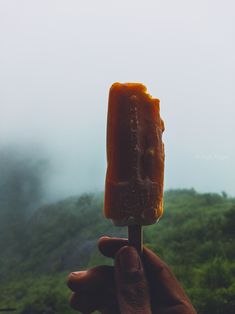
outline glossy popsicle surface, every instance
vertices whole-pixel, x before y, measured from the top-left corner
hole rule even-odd
[[[162,215],[163,209],[163,191],[164,169],[164,146],[162,142],[162,133],[164,130],[164,124],[160,117],[159,106],[159,100],[153,98],[148,94],[145,86],[139,83],[114,83],[110,89],[108,109],[107,136],[107,165],[104,212],[106,217],[112,219],[115,225],[131,225],[135,224],[144,225],[153,224]]]

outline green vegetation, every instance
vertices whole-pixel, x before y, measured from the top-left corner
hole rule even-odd
[[[68,301],[69,291],[66,286],[66,276],[70,271],[79,270],[99,264],[113,262],[101,256],[96,247],[97,238],[103,235],[126,236],[126,228],[116,228],[112,226],[111,222],[104,219],[102,214],[103,194],[85,194],[79,197],[69,198],[60,202],[39,208],[30,218],[20,220],[20,229],[18,224],[5,225],[6,232],[1,234],[0,249],[0,309],[8,307],[17,309],[16,313],[25,314],[57,314],[77,313],[69,308]],[[235,230],[234,226],[235,216],[235,199],[229,197],[225,194],[200,194],[192,190],[170,190],[165,193],[165,212],[163,218],[158,223],[144,228],[145,244],[155,252],[171,266],[177,277],[182,283],[196,308],[200,314],[230,314],[235,313]],[[1,205],[0,209],[2,217],[7,208]],[[13,207],[17,212],[17,206]]]

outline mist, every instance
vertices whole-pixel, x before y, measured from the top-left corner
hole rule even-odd
[[[233,1],[166,1],[99,1],[61,1],[3,0],[0,4],[0,62],[1,66],[0,77],[1,90],[0,95],[0,154],[8,147],[16,147],[16,151],[25,151],[36,160],[48,160],[47,174],[44,178],[44,190],[47,200],[59,199],[88,191],[102,191],[104,187],[106,164],[106,126],[108,91],[113,82],[141,82],[145,84],[152,95],[161,100],[161,114],[166,126],[164,137],[166,156],[165,189],[174,188],[193,188],[202,192],[226,192],[234,196],[233,180],[235,148],[232,139],[235,129],[233,121],[235,111],[234,106],[235,94],[233,85],[235,72],[234,15],[235,6]]]

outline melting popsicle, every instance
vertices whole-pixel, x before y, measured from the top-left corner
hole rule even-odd
[[[164,169],[164,146],[162,140],[162,134],[164,130],[164,124],[160,117],[159,106],[159,100],[153,98],[148,94],[145,86],[139,83],[114,83],[111,87],[109,95],[107,131],[107,166],[104,211],[106,217],[112,219],[113,223],[118,226],[136,226],[147,225],[155,223],[161,216],[163,212],[163,191]]]

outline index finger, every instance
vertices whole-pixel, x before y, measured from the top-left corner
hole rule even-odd
[[[129,245],[128,240],[129,239],[123,238],[117,238],[115,237],[113,238],[106,236],[102,237],[98,240],[98,247],[100,251],[103,255],[108,257],[115,258],[116,253],[124,246],[125,246]],[[145,262],[147,263],[151,260],[154,265],[155,269],[157,269],[160,271],[164,268],[169,268],[167,264],[164,262],[156,255],[150,250],[145,247],[143,249],[143,254],[142,259],[145,264]]]
[[[100,251],[103,255],[107,257],[114,258],[116,254],[119,250],[121,248],[128,245],[128,239],[123,238],[119,238],[113,237],[113,238],[106,236],[102,237],[98,240],[98,247]]]

